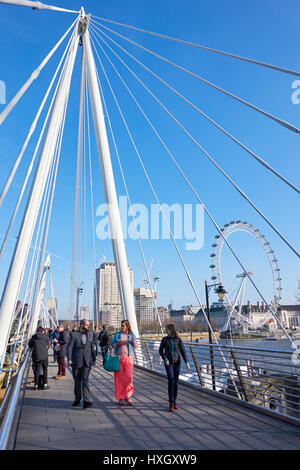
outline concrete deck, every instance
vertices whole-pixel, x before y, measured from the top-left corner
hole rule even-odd
[[[225,450],[251,450],[278,449],[285,450],[300,449],[300,428],[230,402],[180,384],[178,402],[180,409],[173,413],[168,412],[167,379],[139,370],[134,370],[134,407],[118,406],[114,396],[114,382],[113,373],[104,372],[100,358],[97,366],[93,368],[90,377],[90,385],[94,407],[85,410],[71,407],[73,400],[73,380],[69,370],[65,381],[60,381],[52,379],[58,369],[56,364],[49,363],[49,391],[35,391],[28,385],[26,392],[16,443],[16,450],[86,449],[91,450],[136,450],[140,449],[151,450],[200,450],[204,449]],[[30,370],[28,382],[32,380],[32,370]]]

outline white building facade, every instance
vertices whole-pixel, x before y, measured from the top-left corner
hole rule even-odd
[[[101,264],[99,268],[96,271],[96,287],[94,290],[94,320],[96,323],[103,322],[111,326],[119,327],[121,322],[125,318],[122,310],[121,299],[118,282],[115,263],[113,262],[106,262]],[[128,267],[130,275],[131,287],[133,292],[133,271]]]

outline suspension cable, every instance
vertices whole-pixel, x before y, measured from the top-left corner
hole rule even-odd
[[[220,228],[206,207],[191,183],[181,168],[176,160],[171,153],[162,139],[159,135],[154,127],[131,92],[130,92],[128,87],[125,85],[128,90],[141,111],[148,122],[156,134],[166,150],[190,188],[199,201],[208,216],[213,223],[215,227],[224,240],[226,244],[250,280],[252,284],[258,293],[269,309],[283,331],[293,345],[293,342],[281,324],[272,308],[271,308],[250,276],[233,249],[229,243],[224,236]],[[120,113],[121,111],[112,89],[109,80],[108,82]],[[124,81],[113,65],[114,69],[124,84],[126,83]],[[97,55],[102,67],[103,67],[102,63],[97,52],[96,47],[95,50]],[[100,46],[105,55],[111,63],[111,62],[107,55],[101,46]],[[139,157],[138,151],[133,143],[135,149]],[[124,123],[127,129],[126,121]],[[105,75],[107,80],[108,80],[106,73]],[[168,225],[164,217],[167,227]],[[201,306],[203,312],[204,314],[204,310]],[[177,246],[175,239],[174,242]],[[198,296],[197,298],[198,302],[199,300]],[[105,73],[104,67],[103,72]],[[123,120],[123,115],[121,114]],[[129,128],[128,131],[130,133]],[[159,203],[157,199],[158,205]],[[151,187],[152,190],[152,184]]]
[[[147,280],[150,288],[154,308],[160,327],[162,335],[163,333],[163,328],[160,316],[158,310],[157,300],[155,297],[150,276],[145,257],[144,251],[142,245],[140,234],[138,230],[135,218],[133,211],[131,200],[128,189],[126,181],[122,164],[120,158],[119,153],[111,123],[111,122],[107,106],[100,80],[99,81],[98,71],[96,70],[97,74],[98,82],[105,110],[114,147],[118,162],[119,167],[125,190],[130,209],[130,212],[133,219],[136,234],[142,259],[146,273]]]
[[[250,200],[243,190],[237,185],[217,163],[211,156],[199,143],[185,128],[175,117],[163,104],[145,84],[119,56],[116,52],[111,49],[109,45],[106,44],[107,46],[121,62],[130,72],[138,81],[150,94],[157,102],[169,115],[183,131],[195,144],[204,154],[216,167],[226,178],[235,188],[239,193],[256,211],[268,224],[296,255],[300,258],[300,255],[297,251],[283,235],[276,228],[254,203]],[[96,37],[95,39],[100,46],[99,42]]]
[[[33,81],[37,79],[41,71],[50,59],[70,31],[78,21],[78,17],[72,24],[66,32],[49,53],[41,63],[32,73],[29,78],[6,106],[0,114],[0,125],[1,125],[15,106],[33,82]]]
[[[47,199],[46,210],[45,208],[43,224],[41,233],[38,252],[40,253],[39,260],[38,262],[38,256],[36,260],[35,272],[37,272],[35,283],[35,287],[33,303],[33,307],[37,306],[36,305],[37,297],[39,295],[39,291],[46,247],[47,241],[53,202],[57,174],[60,155],[61,149],[62,140],[67,108],[68,100],[68,95],[64,104],[63,113],[63,117],[61,122],[57,140],[56,145],[55,152],[53,160],[53,167],[52,172]],[[35,313],[32,310],[31,319],[31,323],[34,319],[32,315]],[[31,324],[31,328],[30,331],[34,325]]]
[[[299,72],[282,67],[276,66],[275,65],[260,61],[241,56],[212,48],[180,39],[168,36],[163,34],[157,33],[147,30],[111,20],[93,15],[92,14],[92,18],[96,18],[101,20],[107,22],[145,33],[151,35],[170,40],[179,43],[211,52],[250,63],[264,67],[272,69],[277,71],[296,76],[300,76],[300,72]],[[100,23],[94,20],[97,24],[101,24]]]
[[[299,194],[300,194],[300,189],[295,186],[294,184],[289,181],[250,149],[232,135],[190,101],[179,92],[150,69],[143,63],[130,53],[124,48],[103,31],[102,34],[106,37],[119,48],[137,63],[140,65],[169,89],[190,106],[216,127],[247,152],[266,168],[268,169]],[[94,33],[100,37],[99,33],[96,32],[92,26],[91,26]],[[108,44],[105,42],[106,46]]]
[[[106,79],[112,94],[114,100],[117,106],[120,113],[121,117],[134,149],[137,155],[142,168],[148,183],[153,194],[168,230],[175,248],[185,271],[188,280],[190,284],[203,313],[204,317],[206,320],[208,327],[212,333],[214,340],[217,345],[219,344],[201,302],[193,281],[186,265],[183,258],[177,243],[176,242],[173,234],[167,221],[165,214],[159,201],[156,193],[152,184],[148,173],[145,167],[142,159],[134,141],[133,138],[121,109],[113,90],[95,46],[94,46],[97,56]],[[229,366],[222,350],[220,346],[219,350],[224,362],[226,368],[227,368],[229,375],[232,379],[237,395],[240,396],[239,392],[237,388],[234,380],[232,377]]]
[[[83,130],[83,115],[84,83],[84,76],[85,72],[84,67],[84,52],[82,47],[81,66],[80,95],[79,112],[78,132],[77,143],[77,153],[76,174],[75,191],[74,214],[73,233],[72,256],[71,276],[70,291],[70,303],[69,320],[71,320],[71,314],[74,314],[74,305],[73,301],[74,293],[74,285],[78,290],[78,287],[75,281],[78,266],[76,262],[78,246],[78,229],[79,207],[79,194],[81,182],[80,175],[82,146]]]
[[[92,43],[94,47],[96,54],[108,84],[114,100],[118,109],[127,132],[129,136],[131,142],[142,168],[150,188],[153,194],[155,199],[163,218],[174,245],[187,276],[189,282],[192,288],[198,302],[201,307],[203,302],[201,302],[193,281],[186,265],[183,258],[180,250],[169,225],[163,209],[159,201],[158,197],[150,179],[149,175],[145,167],[142,159],[131,133],[119,104],[106,73],[104,67],[100,58],[97,50],[91,38]],[[214,334],[213,330],[210,324],[203,309],[203,311],[214,338],[217,344],[217,339]]]
[[[251,103],[247,101],[209,81],[187,69],[158,54],[153,51],[148,49],[132,40],[101,24],[101,27],[111,32],[152,55],[169,64],[193,77],[202,82],[210,86],[228,96],[256,111],[269,118],[276,122],[282,126],[296,133],[300,134],[300,129],[293,125],[265,111]],[[97,30],[101,31],[98,27],[94,25]]]
[[[0,198],[0,208],[2,204],[11,185],[13,179],[20,163],[29,143],[30,139],[34,132],[41,113],[43,109],[52,88],[53,84],[60,69],[62,63],[66,54],[69,49],[71,42],[75,33],[75,29],[69,40],[61,59],[48,88],[42,102],[34,119],[31,125],[26,138],[21,149],[12,169],[8,178],[1,193]]]
[[[53,95],[52,100],[50,105],[42,128],[32,159],[28,168],[24,182],[17,201],[16,205],[3,241],[1,246],[0,253],[0,261],[5,250],[9,236],[20,205],[34,164],[36,156],[40,146],[40,143],[44,134],[45,129],[52,109],[59,85],[65,70],[65,65],[64,65]],[[15,166],[13,169],[9,177],[1,195],[2,202],[8,189],[11,184],[13,179],[13,175],[15,172],[19,163],[16,162]],[[67,50],[65,50],[64,54],[61,61],[62,61],[64,57]],[[53,77],[53,83],[55,77]],[[59,71],[57,70],[55,74]]]
[[[94,322],[95,320],[98,326],[98,296],[97,292],[96,271],[96,260],[95,237],[94,213],[94,200],[93,191],[92,170],[91,147],[90,131],[89,108],[89,100],[87,86],[87,80],[85,80],[86,106],[87,123],[88,143],[89,168],[90,191],[91,201],[91,215],[92,229],[93,251],[93,274],[95,303]]]

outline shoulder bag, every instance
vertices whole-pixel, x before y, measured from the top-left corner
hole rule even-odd
[[[110,347],[106,356],[104,363],[104,368],[106,371],[115,372],[120,371],[120,356],[118,355],[113,355],[112,352],[112,348]]]

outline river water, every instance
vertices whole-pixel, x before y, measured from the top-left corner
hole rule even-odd
[[[300,376],[300,357],[293,355],[295,351],[291,343],[288,339],[274,340],[257,339],[253,340],[234,340],[232,341],[228,340],[219,340],[218,344],[229,347],[223,348],[221,353],[215,345],[212,349],[214,362],[216,368],[223,369],[225,364],[224,359],[233,367],[233,359],[232,354],[229,348],[231,345],[235,347],[236,358],[239,365],[243,368],[252,366],[258,371],[263,374],[273,375],[282,374],[287,375],[291,374]],[[197,355],[197,360],[201,365],[210,363],[209,347],[203,347],[207,340],[199,340],[199,347],[194,348]],[[300,342],[299,337],[296,346],[298,342],[300,353]],[[248,348],[246,350],[241,348]]]

